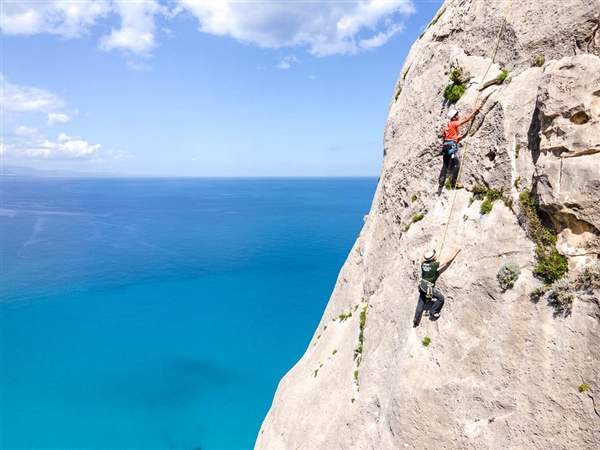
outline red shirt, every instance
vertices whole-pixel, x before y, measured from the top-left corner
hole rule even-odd
[[[454,141],[458,143],[459,141],[459,137],[458,137],[460,121],[451,121],[444,127],[443,131],[444,139]]]

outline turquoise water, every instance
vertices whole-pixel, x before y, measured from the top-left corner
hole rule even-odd
[[[280,379],[304,352],[331,293],[339,271],[362,226],[376,186],[376,179],[120,179],[90,180],[2,178],[1,230],[1,449],[251,449]]]

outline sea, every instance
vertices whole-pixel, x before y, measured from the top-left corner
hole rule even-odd
[[[231,450],[252,448],[281,378],[305,352],[335,285],[337,276],[363,225],[377,185],[377,178],[140,179],[136,178],[104,179],[2,177],[0,213],[0,449],[142,449]]]

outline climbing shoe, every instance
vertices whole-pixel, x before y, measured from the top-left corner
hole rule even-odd
[[[438,197],[440,195],[441,195],[443,187],[443,185],[439,185],[437,192]]]
[[[431,321],[435,321],[439,319],[440,315],[440,313],[433,313],[435,314],[430,314],[429,319]]]
[[[413,328],[415,328],[419,326],[420,321],[416,319],[414,319],[413,322]]]
[[[457,182],[454,187],[456,189],[461,189],[465,187],[460,183]]]

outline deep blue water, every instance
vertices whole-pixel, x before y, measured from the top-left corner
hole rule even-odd
[[[44,179],[4,177],[1,188],[1,391],[0,444],[1,449],[251,449],[279,381],[305,351],[335,284],[337,275],[362,226],[376,187],[376,179]]]

